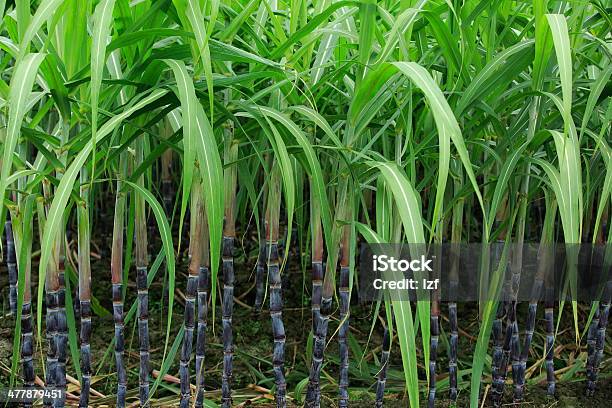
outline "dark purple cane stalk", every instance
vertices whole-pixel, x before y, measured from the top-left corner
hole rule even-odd
[[[57,313],[57,290],[52,290],[48,282],[46,285],[46,293],[45,298],[47,311],[46,318],[46,335],[48,346],[46,356],[46,365],[45,382],[46,387],[50,389],[56,387],[57,363],[57,344],[56,340],[57,334],[57,321],[56,317]],[[42,405],[50,407],[54,405],[53,400],[49,398],[45,398]],[[49,276],[49,270],[46,275]]]
[[[208,292],[210,277],[209,262],[209,252],[208,225],[205,211],[201,211],[202,223],[202,238],[200,248],[202,252],[198,278],[198,290],[197,295],[198,313],[195,368],[196,370],[196,391],[195,408],[202,408],[204,403],[205,382],[204,369],[207,321],[208,305]]]
[[[510,276],[506,280],[504,288],[506,304],[507,322],[501,363],[499,367],[499,375],[497,381],[496,400],[496,404],[500,404],[503,397],[508,367],[511,361],[513,372],[513,379],[515,383],[518,381],[518,373],[520,362],[520,347],[518,325],[516,316],[517,306],[517,299],[521,273],[522,261],[522,247],[516,246],[510,258],[509,266],[510,268]]]
[[[449,398],[452,404],[456,404],[458,393],[458,382],[457,378],[458,374],[457,356],[458,346],[458,324],[457,305],[456,301],[459,290],[459,269],[461,253],[460,241],[462,241],[462,237],[464,218],[464,200],[460,198],[453,208],[451,235],[450,255],[449,294],[450,296],[448,306],[450,332],[449,345]],[[454,187],[455,191],[459,191],[462,187],[462,172],[459,165],[455,170],[460,176],[454,182]]]
[[[231,408],[232,404],[231,387],[233,372],[233,338],[232,321],[234,298],[234,280],[235,282],[233,253],[235,236],[235,210],[237,175],[237,169],[235,163],[238,157],[238,144],[233,140],[233,127],[231,122],[224,126],[225,145],[224,154],[224,160],[229,166],[224,171],[225,198],[223,238],[222,243],[223,296],[222,303],[222,320],[223,358],[222,391],[221,401],[223,408]]]
[[[275,166],[272,171],[272,175],[270,180],[269,197],[267,205],[265,227],[266,231],[267,249],[267,263],[268,273],[270,314],[272,325],[272,331],[274,343],[273,352],[273,370],[275,379],[276,391],[275,398],[277,408],[286,407],[286,383],[284,371],[284,364],[285,342],[286,338],[282,315],[283,304],[282,295],[282,283],[280,273],[280,267],[278,245],[280,208],[280,174],[279,167]]]
[[[138,322],[139,344],[140,357],[139,376],[139,398],[142,406],[148,406],[149,392],[149,368],[150,354],[148,322],[148,299],[147,276],[147,267],[140,264],[137,268],[138,311]]]
[[[199,258],[192,255],[189,267],[189,273],[185,297],[185,306],[184,319],[185,333],[183,339],[183,343],[181,351],[179,372],[180,374],[180,384],[181,394],[180,407],[185,408],[189,407],[191,394],[190,389],[190,380],[189,365],[191,360],[191,356],[193,340],[193,334],[195,326],[195,300],[197,288],[197,283],[199,272]]]
[[[524,398],[524,394],[526,367],[527,361],[534,332],[537,312],[538,302],[544,283],[542,274],[539,273],[535,280],[528,309],[524,342],[519,356],[518,363],[513,364],[514,397],[513,398],[515,402],[521,402]],[[544,273],[547,261],[549,260],[543,259],[539,261],[538,271]]]
[[[429,382],[428,407],[433,408],[435,405],[435,400],[437,388],[436,380],[437,359],[440,331],[440,295],[439,290],[435,290],[431,293],[430,316],[430,348],[429,371]],[[436,250],[435,261],[436,265],[430,278],[439,278],[439,272],[441,265],[442,254],[440,250]]]
[[[9,300],[10,310],[12,314],[16,314],[17,308],[17,273],[16,256],[15,245],[12,228],[12,223],[8,214],[5,224],[6,248],[6,263],[8,272],[9,286]]]
[[[22,329],[21,336],[21,354],[22,368],[23,384],[25,388],[33,388],[35,385],[35,374],[33,361],[34,345],[31,297],[31,263],[32,239],[24,239],[22,242],[26,241],[27,247],[22,249],[26,249],[26,260],[25,269],[23,272],[24,279],[23,292],[23,302],[21,306],[21,317],[20,317]],[[25,225],[21,222],[22,235],[31,235],[32,229],[32,225]],[[24,407],[31,407],[32,403],[24,403]]]
[[[24,301],[22,307],[21,321],[22,329],[22,336],[21,353],[24,387],[27,388],[33,388],[35,385],[35,374],[33,362],[34,339],[33,336],[33,325],[31,311],[31,300],[24,297]],[[23,406],[31,406],[31,404],[26,404]]]
[[[592,391],[590,385],[591,379],[593,375],[593,367],[595,352],[596,335],[599,325],[600,314],[600,310],[599,305],[596,305],[594,301],[592,305],[595,309],[589,328],[587,336],[587,357],[586,368],[587,386],[585,392],[586,396],[590,396],[594,395],[594,391]]]
[[[491,390],[491,398],[494,406],[497,407],[501,406],[505,381],[511,336],[511,331],[507,330],[504,333],[503,324],[503,320],[510,312],[510,304],[509,300],[511,289],[511,280],[506,272],[506,278],[503,285],[502,292],[502,298],[499,303],[496,315],[492,325],[493,345],[492,368],[493,379]],[[501,249],[503,245],[503,241],[504,237],[500,237],[495,246],[495,250],[493,256],[493,264],[496,268],[502,260]]]
[[[431,335],[430,338],[430,351],[429,374],[429,383],[428,406],[429,408],[433,408],[435,404],[436,386],[436,371],[437,353],[439,338],[439,305],[437,300],[433,300],[431,303],[430,328]]]
[[[458,326],[457,303],[451,300],[448,305],[450,331],[449,348],[449,397],[452,403],[456,402],[458,394],[458,382],[457,378],[458,372],[457,358],[458,344]],[[451,250],[452,255],[449,287],[450,296],[453,298],[457,296],[459,287],[458,273],[459,261],[459,247],[453,243]]]
[[[503,357],[503,331],[502,320],[505,315],[505,302],[500,302],[498,306],[497,313],[492,325],[493,346],[492,367],[493,380],[492,383],[491,394],[494,405],[500,405],[501,395],[499,395],[499,382],[501,377],[500,374]]]
[[[79,291],[81,328],[80,326],[81,370],[82,375],[81,390],[79,401],[79,407],[87,408],[89,405],[89,398],[91,382],[91,349],[90,345],[91,331],[91,273],[90,250],[90,235],[89,220],[88,197],[87,189],[88,189],[86,169],[84,168],[81,172],[81,198],[83,198],[83,202],[77,210],[78,228],[78,252],[79,282],[78,287]]]
[[[497,396],[496,404],[501,404],[503,396],[509,363],[514,354],[512,349],[514,336],[518,336],[518,328],[516,322],[516,302],[507,302],[507,322],[504,337],[502,359],[499,368],[499,373],[496,385],[496,398]]]
[[[58,240],[59,250],[57,268],[57,280],[59,284],[56,297],[56,303],[57,309],[55,318],[56,320],[56,336],[55,340],[56,344],[57,359],[56,374],[55,378],[57,387],[62,390],[66,391],[66,365],[68,350],[68,329],[66,313],[65,298],[65,260],[64,253],[65,249],[63,233]],[[64,407],[65,401],[62,399],[56,399],[54,406]]]
[[[593,335],[594,339],[592,354],[592,362],[590,368],[587,372],[587,395],[590,396],[594,395],[596,388],[596,384],[599,371],[599,366],[603,358],[606,333],[610,310],[612,294],[612,280],[609,280],[606,285],[600,306],[598,310],[599,315],[595,332]]]
[[[223,350],[224,354],[223,361],[222,388],[222,408],[229,408],[232,406],[231,385],[233,366],[233,338],[232,325],[233,303],[234,279],[233,253],[233,243],[234,237],[230,236],[223,236],[223,293],[222,308]]]
[[[528,311],[528,315],[526,325],[525,337],[518,364],[513,367],[513,373],[516,372],[514,379],[514,401],[519,402],[523,401],[524,395],[526,368],[528,358],[535,327],[538,302],[541,296],[545,282],[550,280],[553,261],[552,244],[554,227],[554,223],[556,212],[556,201],[549,202],[549,197],[546,195],[546,212],[544,218],[540,247],[538,253],[538,259],[537,270],[532,290]]]
[[[554,308],[553,310],[554,304],[552,301],[547,301],[545,308],[546,341],[545,354],[545,360],[547,376],[547,392],[549,396],[554,396],[555,392],[556,384],[553,359],[554,355]],[[551,287],[546,289],[551,290]]]
[[[311,200],[311,215],[312,241],[312,296],[311,300],[312,322],[312,328],[313,344],[316,339],[317,327],[320,317],[323,277],[323,260],[324,246],[319,203],[315,200]]]
[[[321,399],[320,378],[323,362],[327,334],[332,302],[333,290],[332,286],[324,281],[321,302],[320,315],[316,331],[308,383],[305,406],[311,408],[319,408]]]
[[[149,406],[149,381],[150,359],[150,348],[148,318],[148,293],[147,270],[147,226],[145,218],[144,201],[142,197],[136,196],[135,242],[136,283],[138,294],[138,326],[140,358],[139,373],[139,396],[141,407]]]
[[[513,372],[516,371],[516,374],[514,378],[514,402],[521,402],[524,398],[525,375],[528,356],[530,347],[534,332],[537,308],[537,301],[531,301],[529,306],[524,343],[520,355],[519,364],[513,367]],[[536,286],[541,288],[542,283],[535,283],[534,292],[536,292]]]
[[[113,232],[111,252],[111,262],[110,266],[112,286],[113,318],[114,322],[115,350],[115,361],[117,373],[117,391],[116,404],[118,408],[124,408],[125,404],[127,388],[127,373],[123,358],[125,349],[124,332],[124,308],[122,276],[123,270],[123,254],[126,193],[122,191],[122,181],[117,179],[117,191],[115,201],[115,210],[113,224]],[[121,171],[125,174],[127,162],[123,154],[120,160]]]
[[[349,309],[350,303],[349,280],[349,261],[348,232],[349,228],[345,226],[345,235],[346,239],[343,242],[341,263],[340,270],[339,293],[340,311],[340,325],[338,335],[340,361],[339,384],[339,408],[344,408],[348,407],[349,396],[348,392],[349,356],[349,352],[347,338],[349,327]]]
[[[190,386],[190,372],[189,367],[191,359],[193,340],[193,334],[195,327],[195,305],[202,251],[200,247],[201,243],[202,229],[202,195],[199,181],[194,181],[192,189],[192,202],[190,216],[189,265],[188,266],[188,277],[185,295],[184,328],[185,328],[180,358],[179,376],[180,378],[180,390],[181,394],[180,403],[180,408],[188,408],[190,404],[191,393]]]
[[[202,408],[203,406],[205,387],[204,365],[205,355],[205,345],[207,324],[208,294],[208,285],[210,272],[207,266],[201,266],[199,270],[198,285],[198,321],[197,328],[196,351],[196,395],[195,408]]]
[[[458,387],[457,374],[458,369],[457,362],[458,336],[457,307],[457,302],[450,302],[448,306],[449,310],[450,335],[449,348],[449,397],[452,403],[456,402],[458,394]],[[453,293],[457,293],[456,289]]]
[[[382,347],[381,366],[378,376],[377,382],[375,408],[382,408],[383,406],[384,392],[386,384],[388,363],[390,354],[390,348],[391,342],[390,333],[387,327],[385,327],[383,337]]]
[[[513,319],[512,326],[513,324],[512,336],[510,345],[512,362],[512,371],[513,381],[515,388],[521,381],[520,377],[521,369],[521,351],[519,334],[518,329],[518,324],[516,316],[517,303],[515,300],[513,303],[513,311],[512,315]]]
[[[91,382],[91,353],[90,349],[91,327],[91,309],[90,300],[80,300],[81,312],[81,327],[80,331],[81,351],[81,366],[82,376],[81,391],[79,405],[81,407],[89,407],[89,397]]]

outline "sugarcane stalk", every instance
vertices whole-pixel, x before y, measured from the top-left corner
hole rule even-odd
[[[514,379],[514,402],[521,402],[524,398],[524,394],[526,366],[535,327],[536,318],[538,303],[540,297],[546,280],[551,271],[552,261],[552,246],[554,227],[554,223],[556,212],[556,202],[550,199],[548,194],[546,194],[546,213],[544,219],[538,257],[538,261],[537,270],[532,289],[531,298],[528,309],[525,336],[518,364],[513,367],[513,373],[516,372]]]
[[[587,367],[587,382],[586,395],[593,396],[596,390],[596,384],[599,371],[599,366],[603,358],[606,333],[607,326],[609,319],[610,309],[612,294],[612,280],[608,280],[606,284],[600,304],[596,312],[597,319],[594,317],[591,324],[592,331],[590,348],[592,348],[590,357],[591,363]]]
[[[231,390],[231,384],[233,372],[233,338],[232,321],[234,298],[234,265],[233,252],[235,236],[235,210],[237,175],[236,161],[238,157],[238,144],[233,139],[233,124],[229,121],[224,127],[225,139],[224,160],[227,166],[224,171],[225,199],[223,238],[222,242],[223,248],[222,260],[223,280],[222,319],[223,356],[222,391],[221,403],[223,408],[231,408],[232,403]]]
[[[63,248],[62,235],[59,232],[53,246],[52,259],[49,260],[45,277],[45,301],[47,306],[46,323],[46,337],[48,344],[46,361],[47,360],[45,377],[46,387],[50,389],[54,388],[65,389],[66,383],[65,371],[67,336],[67,325],[65,313],[65,302],[64,293],[60,279],[60,272],[64,267],[63,258],[60,257]],[[63,407],[64,403],[63,399],[55,399],[43,398],[43,406]],[[41,205],[39,209],[39,228],[43,227],[48,209]],[[48,204],[50,193],[49,182],[43,182],[43,192],[45,200]],[[62,308],[60,310],[60,300]]]
[[[330,317],[329,316],[331,310],[333,291],[333,287],[330,281],[324,279],[321,301],[320,314],[316,330],[315,338],[313,346],[313,352],[306,396],[306,407],[319,408],[321,399],[320,382],[320,377],[323,364],[324,352],[326,344],[326,339]]]
[[[594,395],[594,391],[591,390],[591,385],[593,373],[594,358],[595,354],[596,334],[599,326],[600,314],[600,307],[596,302],[592,302],[591,307],[595,309],[589,328],[587,336],[587,357],[586,368],[587,386],[585,392],[588,397]]]
[[[449,398],[453,404],[456,403],[458,392],[457,385],[458,387],[457,374],[458,369],[457,362],[458,336],[457,309],[457,302],[450,302],[448,306],[449,308],[450,335],[449,348]],[[451,284],[451,290],[455,290],[454,294],[458,288]]]
[[[58,360],[57,355],[57,317],[58,291],[57,274],[53,274],[53,269],[51,266],[47,271],[45,287],[45,299],[47,308],[46,321],[46,337],[48,342],[48,346],[46,356],[46,372],[45,377],[46,387],[50,389],[57,387],[57,364]],[[45,406],[54,406],[52,399],[47,399],[42,401]]]
[[[205,381],[204,370],[207,322],[208,306],[208,292],[210,277],[209,237],[207,217],[206,211],[202,208],[200,216],[202,220],[201,237],[201,243],[200,247],[201,253],[201,262],[199,267],[197,300],[198,312],[196,348],[196,391],[195,408],[202,408],[204,403]]]
[[[7,214],[7,219],[5,223],[6,249],[6,264],[8,272],[9,286],[9,304],[11,313],[16,314],[17,308],[17,271],[15,245],[10,215]]]
[[[113,232],[111,252],[111,262],[110,266],[112,286],[113,318],[114,322],[115,350],[115,362],[117,373],[117,392],[116,403],[118,408],[124,408],[127,389],[127,374],[123,358],[125,349],[124,330],[124,311],[123,288],[123,280],[122,276],[123,270],[124,222],[125,224],[126,193],[122,191],[122,175],[127,174],[127,164],[126,155],[122,154],[120,158],[120,172],[117,182],[117,187],[115,201],[115,210],[113,224]]]
[[[449,300],[448,307],[450,332],[449,345],[449,398],[452,404],[456,403],[458,392],[458,382],[457,378],[458,372],[457,359],[458,343],[458,321],[456,296],[458,296],[459,282],[460,246],[462,240],[464,216],[464,209],[465,199],[460,198],[454,206],[452,215],[451,226],[450,264],[449,281]],[[454,170],[457,175],[452,186],[457,194],[463,188],[463,171],[461,165],[457,161],[453,161]]]
[[[321,222],[320,205],[316,200],[310,200],[311,213],[312,243],[312,294],[311,302],[312,320],[312,328],[313,342],[316,340],[317,326],[320,319],[320,315],[323,278],[323,238]]]
[[[33,229],[31,224],[24,221],[23,217],[17,211],[13,216],[16,221],[17,234],[15,236],[12,230],[13,224],[6,227],[11,228],[10,235],[11,242],[13,246],[13,255],[18,252],[25,251],[24,265],[20,265],[23,269],[23,300],[21,306],[21,347],[20,351],[22,367],[23,384],[25,388],[32,388],[35,384],[35,374],[33,360],[34,344],[32,314],[31,293],[31,264],[32,242]],[[26,212],[31,212],[31,205],[26,204]],[[32,403],[24,403],[24,407],[31,407]],[[16,302],[16,307],[18,307],[19,300],[17,297]],[[7,232],[7,239],[9,235]]]
[[[140,357],[139,372],[139,397],[141,406],[149,406],[149,381],[150,359],[150,349],[148,319],[148,292],[147,271],[148,267],[147,250],[147,226],[145,214],[145,209],[144,198],[139,195],[135,195],[135,249],[134,249],[136,269],[136,284],[138,292],[138,322],[139,344]],[[138,163],[142,161],[142,148],[138,145],[137,154]],[[144,183],[142,175],[139,179],[139,183]]]
[[[389,329],[385,326],[383,337],[382,347],[381,366],[380,370],[378,374],[376,392],[375,408],[382,408],[383,404],[384,392],[386,384],[388,364],[389,360],[390,352],[391,338]]]
[[[68,328],[66,312],[65,291],[65,271],[66,233],[62,226],[62,230],[58,233],[54,244],[55,262],[56,267],[52,269],[57,275],[58,288],[57,293],[57,306],[56,323],[57,329],[56,340],[57,358],[57,387],[66,392],[66,364],[68,352]],[[69,141],[70,123],[70,117],[62,117],[61,121],[60,142],[61,150],[58,154],[60,162],[66,165],[67,161],[67,151],[62,147]],[[44,183],[42,187],[49,187],[45,192],[46,200],[49,206],[50,201],[49,197],[50,189],[49,183]],[[64,407],[65,400],[56,401],[56,406]],[[62,172],[58,171],[56,175],[59,181],[63,177]]]
[[[68,327],[66,314],[65,297],[65,258],[64,254],[65,248],[65,241],[64,234],[60,233],[57,240],[58,244],[57,257],[57,278],[59,286],[57,292],[57,296],[56,303],[57,307],[56,318],[56,326],[57,330],[55,339],[57,352],[56,381],[56,386],[62,390],[66,391],[66,365],[68,350]],[[66,401],[57,399],[55,406],[63,407]]]
[[[430,345],[429,368],[429,382],[428,407],[433,408],[435,405],[435,400],[437,388],[436,370],[437,368],[437,356],[439,343],[440,329],[440,293],[438,289],[431,292],[430,313]],[[435,249],[435,267],[429,279],[439,279],[439,272],[441,264],[442,254],[439,244]],[[442,223],[439,223],[436,238],[438,244],[442,241],[441,237]]]
[[[189,366],[191,359],[193,339],[193,335],[195,324],[195,304],[202,253],[200,248],[201,242],[202,216],[202,194],[199,181],[196,177],[192,187],[192,202],[190,215],[191,219],[190,224],[189,259],[187,287],[185,292],[184,333],[183,341],[180,358],[180,366],[179,370],[181,395],[180,404],[180,408],[186,408],[190,406],[190,400],[191,394]]]
[[[504,339],[503,320],[507,314],[509,293],[511,283],[507,276],[502,287],[502,299],[498,304],[495,318],[492,324],[493,350],[492,361],[492,377],[491,398],[495,407],[500,405],[503,392],[503,384],[506,380],[501,378],[503,377],[502,368],[504,357]],[[496,265],[501,259],[501,248],[505,239],[506,231],[502,230],[495,246],[494,261]],[[496,214],[496,222],[499,226],[506,215],[506,205],[505,200]]]
[[[452,403],[456,403],[458,392],[457,385],[458,387],[457,375],[458,368],[457,364],[458,336],[458,326],[457,305],[457,301],[450,301],[448,306],[450,333],[449,346],[449,397]],[[451,266],[449,282],[449,289],[451,297],[457,296],[459,285],[458,271],[459,265],[459,251],[458,244],[452,244],[451,249]]]
[[[501,398],[502,396],[500,391],[501,387],[499,383],[503,383],[502,376],[502,371],[504,348],[504,344],[503,327],[502,322],[506,314],[507,302],[504,300],[499,302],[495,318],[492,324],[493,347],[492,364],[492,370],[493,378],[491,392],[492,401],[495,406],[499,406],[501,403]]]
[[[278,246],[280,205],[280,183],[281,177],[279,165],[274,165],[271,173],[265,221],[266,244],[269,291],[269,302],[274,344],[273,351],[273,368],[276,389],[275,396],[277,408],[286,407],[286,383],[284,371],[285,331],[282,316],[283,303],[282,296],[282,283],[280,273],[280,267]]]
[[[545,306],[546,343],[545,344],[545,361],[547,376],[547,392],[549,396],[554,396],[555,392],[556,384],[553,359],[554,355],[554,302],[548,300]]]
[[[435,404],[436,386],[436,373],[437,353],[439,338],[439,303],[437,299],[432,299],[430,310],[431,310],[430,315],[430,351],[429,374],[429,383],[428,406],[429,408],[433,408]]]
[[[522,248],[525,224],[523,217],[523,222],[518,222],[517,241],[511,259],[511,271],[510,276],[505,285],[506,313],[507,320],[501,365],[499,368],[499,375],[497,383],[497,404],[501,403],[501,399],[503,396],[507,373],[508,365],[512,360],[513,378],[515,384],[518,380],[517,375],[519,371],[520,359],[520,342],[516,315],[517,307],[517,300],[522,267]],[[519,207],[519,212],[525,217],[526,208],[523,202],[527,200],[521,195]],[[523,182],[529,183],[529,177],[527,176]]]
[[[604,287],[600,302],[593,302],[591,307],[595,309],[593,317],[589,329],[587,339],[587,346],[588,354],[586,368],[587,385],[584,393],[588,396],[594,396],[596,389],[596,384],[600,362],[603,357],[603,349],[605,342],[605,334],[609,317],[610,302],[612,295],[612,276],[607,276],[608,279]],[[593,242],[603,244],[604,240],[604,235],[607,223],[607,213],[602,218],[602,225],[598,232],[594,233]],[[607,247],[603,254],[603,266],[607,267],[610,263],[608,247]],[[612,229],[608,233],[608,243],[612,235]]]
[[[350,249],[349,245],[350,237],[350,226],[346,225],[343,228],[343,236],[340,251],[340,263],[339,290],[340,316],[340,325],[338,334],[340,365],[339,370],[339,408],[347,408],[349,399],[348,388],[349,380],[348,376],[349,372],[349,352],[347,338],[349,328],[350,306],[349,277],[350,255]]]
[[[81,389],[79,403],[79,407],[87,407],[89,404],[89,397],[91,382],[91,352],[90,348],[91,326],[91,273],[90,250],[90,234],[88,202],[89,198],[88,191],[89,186],[88,184],[87,168],[81,170],[81,201],[78,206],[77,212],[78,228],[78,254],[79,280],[80,322],[81,373],[82,373]]]

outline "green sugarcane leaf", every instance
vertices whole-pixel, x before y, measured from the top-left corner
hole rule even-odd
[[[91,96],[91,104],[92,120],[91,118],[92,137],[95,141],[98,124],[98,105],[100,90],[106,58],[106,46],[112,27],[111,25],[115,0],[104,0],[96,6],[93,16],[93,23],[94,25],[93,32],[91,58],[91,86],[90,90]],[[95,144],[93,152],[95,153]]]
[[[499,70],[500,72],[504,66],[515,66],[515,59],[512,57],[520,56],[525,53],[532,52],[534,45],[534,40],[525,40],[525,41],[512,45],[495,56],[476,76],[470,83],[459,100],[455,109],[455,114],[459,116],[471,105],[484,96],[486,91],[500,84]],[[515,74],[520,73],[515,68]]]
[[[551,30],[553,41],[558,63],[563,98],[564,116],[567,126],[568,118],[571,118],[572,98],[572,76],[571,49],[566,18],[561,14],[547,14],[546,17]]]
[[[522,154],[529,144],[529,142],[526,142],[513,152],[513,153],[504,163],[499,173],[498,178],[495,184],[495,188],[489,209],[488,220],[488,225],[490,229],[493,226],[495,217],[504,195],[507,191],[509,181],[516,168],[517,164],[522,157]]]
[[[38,69],[46,54],[37,53],[33,53],[25,56],[21,61],[16,63],[15,72],[16,72],[11,81],[10,91],[8,103],[9,103],[7,132],[3,143],[2,168],[0,183],[0,200],[4,200],[6,190],[8,186],[7,181],[10,175],[13,162],[13,156],[20,134],[22,122],[27,111],[28,102],[30,95]],[[3,232],[6,210],[3,205],[0,212],[0,235]]]
[[[583,134],[596,106],[601,94],[608,83],[612,74],[612,65],[608,65],[602,72],[600,72],[596,80],[592,83],[591,87],[591,91],[589,94],[582,121],[580,133],[580,140]]]
[[[46,0],[41,2],[34,15],[31,19],[20,41],[20,51],[18,60],[20,60],[27,54],[30,43],[38,33],[43,24],[49,20],[61,7],[60,7],[65,0]],[[29,9],[28,14],[29,16]]]

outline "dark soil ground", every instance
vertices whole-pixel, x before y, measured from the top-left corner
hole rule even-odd
[[[233,321],[235,356],[233,378],[234,401],[236,405],[273,407],[272,340],[270,319],[266,308],[259,314],[254,314],[254,267],[257,251],[255,236],[240,240],[236,254],[236,298]],[[532,353],[529,360],[526,398],[523,407],[586,407],[609,406],[612,399],[612,346],[609,334],[601,369],[599,389],[595,397],[584,398],[584,362],[586,355],[585,340],[578,349],[574,340],[571,315],[568,311],[563,318],[555,349],[555,367],[559,383],[556,398],[549,398],[543,385],[544,373],[541,366],[544,338],[541,333],[543,318],[538,314],[539,332],[534,336]],[[304,391],[308,374],[310,347],[309,271],[304,272],[293,254],[283,280],[285,305],[283,315],[287,336],[285,363],[289,393],[292,398],[298,397],[297,389]],[[92,395],[91,406],[113,406],[116,381],[112,344],[113,331],[109,266],[109,237],[96,240],[93,291],[99,305],[93,324],[92,347],[94,375],[92,388],[106,398]],[[370,337],[369,333],[375,319],[373,305],[360,305],[355,302],[351,307],[350,336],[349,340],[351,360],[350,383],[351,407],[373,407],[380,352],[382,329],[378,320]],[[469,369],[479,327],[477,305],[464,304],[459,307],[460,340],[459,370],[464,372],[459,381],[460,391],[457,407],[469,407]],[[151,368],[159,370],[162,361],[168,312],[163,266],[150,288],[150,329],[152,352]],[[206,360],[206,380],[207,398],[218,403],[221,389],[222,354],[220,301],[217,301],[214,327],[209,323]],[[0,388],[8,387],[14,326],[13,318],[7,315],[8,303],[8,286],[6,270],[3,264],[0,268],[0,343]],[[337,390],[337,309],[330,324],[322,383],[324,407],[334,407]],[[387,384],[386,407],[408,407],[403,391],[404,383],[399,348],[393,346]],[[138,383],[138,337],[134,319],[126,325],[126,363],[129,373],[129,402],[136,402]],[[167,373],[171,376],[160,382],[153,406],[178,406],[178,354]],[[445,331],[449,328],[443,312],[441,344],[439,349],[438,406],[447,407],[447,343]],[[186,266],[183,261],[177,265],[176,296],[169,350],[183,321],[183,293],[186,281]],[[125,312],[135,300],[134,275],[131,271]],[[45,351],[44,343],[35,350],[36,374],[42,378],[41,358]],[[486,394],[490,381],[490,369],[485,367],[482,390]],[[512,405],[510,372],[505,401]],[[68,359],[68,373],[74,377],[73,358]],[[69,383],[69,392],[78,396],[78,386]],[[586,319],[588,310],[585,304],[580,310],[581,319]],[[421,365],[419,375],[425,389],[425,371]],[[520,311],[519,322],[524,321],[525,310]],[[291,405],[299,405],[299,400],[291,399]]]

